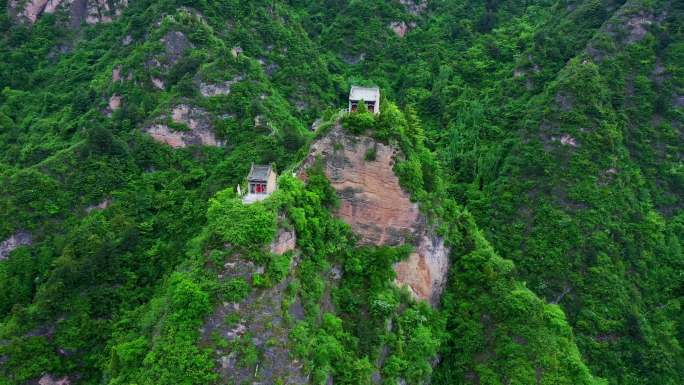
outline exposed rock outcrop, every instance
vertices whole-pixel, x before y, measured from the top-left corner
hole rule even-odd
[[[20,0],[13,0],[9,2],[9,10],[16,20],[33,24],[44,14],[52,14],[61,11],[65,12],[69,17],[69,24],[73,27],[77,27],[84,21],[89,24],[93,24],[111,22],[113,18],[119,16],[128,4],[128,0],[31,0],[24,2]]]
[[[39,16],[45,13],[53,13],[60,4],[62,0],[31,0],[25,3],[24,7],[22,9],[18,0],[10,1],[10,8],[15,10],[18,18],[26,20],[31,24],[36,22]]]
[[[198,129],[190,131],[176,131],[171,129],[168,125],[160,124],[156,124],[149,127],[144,130],[146,132],[154,139],[159,142],[167,144],[174,148],[183,148],[192,145],[222,146],[223,142],[218,140],[212,131],[205,129]]]
[[[203,345],[213,345],[212,341],[223,340],[230,344],[249,344],[259,352],[260,359],[256,367],[244,364],[244,359],[236,349],[218,346],[216,352],[216,369],[223,379],[228,379],[230,383],[291,384],[303,384],[308,382],[304,372],[302,363],[291,357],[288,324],[284,318],[284,303],[286,288],[292,281],[292,277],[288,277],[272,288],[252,290],[241,302],[223,302],[208,319],[201,330]],[[233,255],[224,265],[219,278],[222,282],[230,282],[238,280],[250,281],[255,273],[263,270],[256,266],[252,262]],[[293,318],[297,319],[297,313],[303,310],[294,306],[290,311]],[[296,266],[297,260],[293,259],[291,269]],[[257,376],[260,382],[252,382]]]
[[[200,83],[200,92],[203,96],[208,97],[216,96],[221,95],[226,95],[230,93],[232,85],[243,80],[245,78],[242,76],[237,76],[232,79],[221,83]]]
[[[406,22],[402,21],[395,21],[390,23],[389,28],[393,30],[397,36],[403,38],[409,30],[409,26]]]
[[[233,58],[237,58],[238,56],[244,52],[244,51],[241,47],[237,46],[232,48],[231,49],[231,54]]]
[[[448,266],[448,249],[427,224],[416,203],[411,202],[409,194],[403,191],[393,170],[394,161],[400,154],[393,146],[382,144],[369,137],[358,137],[346,134],[338,124],[326,135],[312,145],[309,155],[299,172],[300,178],[306,178],[306,169],[319,159],[323,162],[325,172],[341,200],[337,215],[351,226],[360,237],[360,244],[384,245],[395,246],[409,243],[415,245],[415,251],[408,260],[395,264],[398,284],[409,288],[416,298],[428,300],[432,303],[436,303],[446,281]],[[375,160],[371,161],[366,160],[366,154],[373,149],[376,153]]]
[[[642,13],[637,15],[634,15],[628,19],[625,24],[629,33],[629,35],[625,38],[625,42],[629,44],[642,40],[646,35],[648,31],[647,27],[653,24],[654,20],[654,15],[650,14]]]
[[[114,94],[109,98],[108,105],[110,111],[114,111],[118,110],[121,106],[122,102],[122,98],[120,95]]]
[[[389,24],[389,28],[393,30],[398,37],[403,38],[410,31],[416,27],[416,22],[410,21],[412,22],[398,21],[394,21]]]
[[[192,107],[186,104],[180,104],[173,108],[171,114],[171,119],[176,123],[185,125],[188,129],[187,131],[179,131],[171,129],[168,124],[160,123],[155,123],[142,130],[147,133],[159,142],[165,143],[175,148],[183,148],[192,145],[218,146],[223,146],[224,142],[218,139],[212,130],[212,126],[207,113],[203,109]]]
[[[107,208],[111,205],[112,201],[112,199],[110,198],[106,198],[97,204],[86,207],[85,210],[88,214],[89,213],[95,210],[103,210]]]
[[[153,77],[152,76],[151,81],[154,87],[158,89],[163,90],[165,89],[165,84],[163,80],[158,78]]]
[[[560,142],[562,145],[569,146],[574,148],[578,147],[578,145],[577,140],[573,137],[567,134],[564,134],[559,137],[553,137],[552,140]]]
[[[37,384],[40,385],[69,385],[72,383],[70,378],[68,376],[60,377],[62,378],[54,377],[49,374],[45,374],[38,380]]]
[[[436,303],[446,281],[446,275],[448,271],[448,248],[444,246],[444,241],[441,237],[431,236],[424,234],[421,239],[417,249],[410,255],[408,260],[395,265],[395,270],[397,275],[396,279],[397,285],[405,285],[409,287],[415,297],[430,300],[433,304]]]
[[[359,63],[365,60],[366,56],[366,53],[362,53],[354,54],[349,53],[347,54],[343,54],[341,58],[343,62],[350,65],[354,65]]]
[[[282,255],[289,251],[295,250],[296,244],[296,234],[294,230],[287,230],[280,228],[275,240],[271,243],[270,248],[270,252],[275,254]]]
[[[106,23],[110,22],[114,19],[112,18],[120,15],[122,11],[128,4],[128,0],[121,0],[113,2],[110,0],[92,0],[87,2],[87,12],[85,18],[86,23],[91,24],[96,24],[101,22]]]
[[[122,80],[121,75],[121,67],[122,66],[118,65],[114,67],[112,71],[112,83],[118,82]]]
[[[5,240],[0,243],[0,261],[6,259],[12,251],[21,246],[27,245],[31,245],[33,240],[31,234],[27,232],[23,231],[18,231]]]
[[[167,72],[184,57],[188,49],[195,47],[189,40],[183,32],[170,30],[159,40],[164,46],[164,51],[156,53],[148,57],[144,64],[145,68],[153,74],[161,72]],[[152,75],[150,79],[154,87],[161,90],[165,89],[165,83],[163,79],[156,76]]]
[[[602,62],[605,58],[610,57],[621,51],[626,46],[639,42],[644,39],[652,28],[656,27],[666,19],[668,12],[664,9],[657,13],[642,9],[637,12],[633,9],[631,2],[626,2],[615,14],[614,16],[601,27],[601,32],[608,36],[613,43],[609,46],[604,41],[599,38],[589,43],[586,52],[595,62]]]

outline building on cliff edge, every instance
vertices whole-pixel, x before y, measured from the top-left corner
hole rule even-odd
[[[248,204],[265,199],[277,189],[277,174],[270,165],[256,165],[252,164],[249,175],[247,177],[248,186],[246,193],[243,198],[243,203]],[[238,194],[241,195],[240,188],[238,185]]]
[[[353,112],[357,110],[359,103],[365,103],[368,111],[377,114],[380,112],[380,91],[378,87],[370,87],[352,86],[349,95],[349,104],[348,111]]]

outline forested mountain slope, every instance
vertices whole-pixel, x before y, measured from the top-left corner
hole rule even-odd
[[[684,256],[684,3],[670,0],[557,0],[207,1],[0,0],[0,298],[0,384],[65,382],[75,384],[341,383],[526,384],[679,384],[684,376],[684,311]],[[346,191],[334,176],[350,164],[384,172],[383,183],[399,183],[391,191],[405,191],[411,231],[389,242],[373,242],[343,210],[358,203],[364,191]],[[393,284],[423,280],[411,263],[424,254],[423,234],[448,250],[448,276],[433,307]],[[275,165],[280,174],[279,191],[263,203],[243,207],[234,193],[253,163]],[[338,115],[351,84],[379,85],[383,96],[381,114]],[[323,153],[334,164],[317,161]]]

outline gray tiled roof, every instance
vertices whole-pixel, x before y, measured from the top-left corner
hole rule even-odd
[[[372,101],[377,102],[380,98],[380,91],[378,87],[370,87],[352,86],[350,92],[349,99],[353,101],[358,101],[363,100],[367,102]]]
[[[250,172],[247,178],[249,182],[250,181],[266,182],[271,171],[271,165],[252,165]]]

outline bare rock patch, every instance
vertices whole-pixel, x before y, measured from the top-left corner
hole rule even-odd
[[[342,57],[342,61],[346,63],[346,64],[353,65],[357,64],[365,60],[366,56],[366,53],[359,53],[357,54],[343,54]]]
[[[647,27],[653,24],[654,19],[654,15],[650,14],[645,14],[644,13],[637,15],[633,16],[626,21],[626,26],[628,31],[628,35],[625,41],[629,44],[634,43],[640,41],[645,37],[648,32]]]
[[[265,289],[254,288],[242,301],[234,303],[226,302],[217,307],[201,329],[203,345],[212,345],[211,341],[222,340],[228,342],[223,346],[216,346],[216,367],[221,377],[239,383],[268,384],[277,383],[278,379],[284,384],[300,384],[307,383],[302,363],[292,358],[290,353],[289,326],[283,315],[287,309],[283,309],[286,289],[292,278],[288,277],[273,287]],[[258,266],[237,256],[231,256],[218,278],[224,282],[239,279],[249,281],[253,275],[261,270]],[[256,367],[246,365],[237,351],[231,349],[229,343],[248,343],[259,352],[260,359]],[[289,267],[293,268],[297,263],[296,258]]]
[[[103,210],[107,208],[111,205],[113,199],[109,198],[105,198],[105,199],[98,203],[98,204],[87,206],[85,209],[86,212],[89,213],[96,210]]]
[[[167,144],[174,148],[182,148],[194,145],[212,146],[219,147],[224,145],[223,141],[218,139],[213,131],[207,112],[199,108],[192,107],[186,104],[179,104],[172,109],[170,117],[174,123],[183,124],[189,129],[181,131],[172,129],[169,125],[162,122],[158,122],[143,129],[143,131],[149,134],[154,139],[159,142]]]
[[[69,385],[73,382],[71,380],[68,376],[60,377],[55,377],[50,374],[44,374],[38,381],[38,385]]]
[[[57,8],[61,4],[62,0],[30,0],[24,4],[22,9],[20,4],[21,2],[17,0],[14,0],[9,3],[11,9],[17,13],[17,17],[27,21],[31,24],[35,23],[42,13],[53,13]]]
[[[289,251],[293,251],[296,246],[296,234],[294,230],[285,230],[287,229],[279,229],[275,240],[271,244],[269,248],[271,253],[282,255]]]
[[[223,145],[223,142],[217,139],[212,131],[205,129],[197,129],[190,131],[176,131],[163,124],[155,124],[144,129],[154,140],[168,145],[174,148],[184,148],[193,145],[213,146],[218,147]]]
[[[152,76],[151,81],[154,87],[158,89],[163,90],[165,89],[165,84],[163,80],[158,78],[153,77]]]
[[[117,94],[113,94],[110,98],[108,102],[108,106],[111,111],[115,111],[119,109],[121,107],[122,103],[122,98],[121,96]]]
[[[114,67],[112,71],[112,81],[113,83],[118,82],[122,80],[121,75],[121,67],[122,66],[118,65]]]
[[[21,246],[27,246],[32,244],[33,240],[32,236],[30,233],[23,231],[18,231],[0,243],[0,261],[8,258],[9,254],[17,248]]]
[[[239,75],[230,80],[220,83],[208,83],[200,82],[200,92],[203,96],[207,97],[211,97],[221,95],[226,95],[230,93],[232,85],[239,82],[245,78],[243,76]]]
[[[560,144],[571,147],[576,148],[579,146],[578,142],[575,138],[568,134],[562,134],[561,136],[557,137],[552,137],[552,140],[555,141],[560,142]]]
[[[10,12],[15,15],[18,20],[27,22],[31,24],[35,23],[43,14],[53,14],[63,8],[68,14],[70,19],[69,24],[73,27],[77,27],[84,21],[91,25],[103,22],[111,22],[114,17],[121,15],[122,11],[128,4],[128,0],[30,0],[26,2],[19,0],[13,0],[9,2]]]
[[[231,48],[231,54],[233,58],[237,58],[238,56],[244,52],[243,48],[242,48],[238,46]]]
[[[415,23],[407,23],[403,21],[394,21],[389,24],[389,27],[398,37],[402,38],[409,32],[411,28],[415,27]]]

